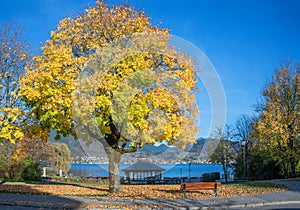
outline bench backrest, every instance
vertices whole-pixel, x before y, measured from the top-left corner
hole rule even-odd
[[[186,190],[202,190],[200,189],[206,190],[211,189],[215,189],[215,188],[217,184],[217,188],[220,188],[221,186],[221,182],[197,182],[195,183],[185,183],[186,186]],[[180,190],[184,190],[184,184],[181,184]]]

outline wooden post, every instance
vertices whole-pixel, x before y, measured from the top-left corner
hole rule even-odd
[[[215,182],[215,190],[214,188],[215,197],[218,197],[218,184],[219,183]]]

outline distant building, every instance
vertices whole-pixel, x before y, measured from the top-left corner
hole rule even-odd
[[[165,169],[158,166],[150,162],[146,161],[140,161],[126,168],[125,168],[121,170],[124,171],[125,175],[124,179],[130,182],[135,182],[153,180],[163,180],[163,171],[165,171]]]

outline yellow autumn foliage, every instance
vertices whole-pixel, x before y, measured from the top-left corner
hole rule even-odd
[[[195,123],[199,113],[195,104],[194,90],[196,83],[194,63],[190,57],[170,47],[168,43],[169,37],[169,31],[165,29],[160,29],[150,24],[149,18],[145,13],[137,11],[131,7],[122,5],[112,6],[106,4],[102,1],[97,1],[96,6],[90,7],[83,13],[73,18],[68,17],[60,21],[56,30],[51,32],[51,38],[44,44],[41,55],[34,58],[35,64],[34,68],[30,69],[21,81],[22,86],[20,95],[33,110],[35,119],[40,122],[40,129],[35,128],[35,132],[46,139],[50,128],[56,130],[59,134],[66,135],[72,134],[77,137],[83,138],[88,142],[95,140],[104,141],[121,153],[133,151],[146,144],[152,144],[163,141],[182,147],[187,143],[192,143],[198,129]],[[130,151],[123,144],[130,145]]]
[[[290,174],[295,175],[295,163],[300,160],[299,152],[300,146],[299,140],[300,130],[300,88],[300,73],[299,66],[292,63],[288,63],[281,66],[281,69],[277,70],[272,79],[266,86],[263,92],[264,102],[260,108],[262,110],[258,119],[254,126],[255,131],[252,138],[258,139],[259,144],[258,147],[261,151],[269,154],[273,158],[278,161],[278,165],[280,165],[284,174]]]

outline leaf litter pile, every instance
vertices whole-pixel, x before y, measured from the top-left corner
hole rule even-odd
[[[180,185],[122,185],[120,193],[109,194],[108,190],[108,186],[102,185],[94,185],[96,186],[72,184],[37,184],[15,183],[8,182],[0,185],[0,192],[5,192],[29,194],[51,195],[66,196],[97,196],[139,198],[163,198],[174,199],[183,198],[183,192],[180,191]],[[251,183],[247,183],[223,184],[219,192],[219,197],[247,196],[253,194],[262,194],[285,191],[286,187],[279,185],[264,183],[264,184],[257,182]],[[187,192],[187,198],[213,198],[215,193],[211,190],[202,190],[204,191]]]

